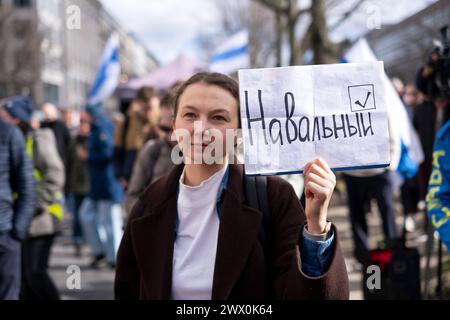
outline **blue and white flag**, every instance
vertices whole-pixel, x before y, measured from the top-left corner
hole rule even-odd
[[[243,30],[237,33],[236,33],[229,38],[219,46],[214,55],[211,61],[210,66],[210,70],[213,71],[226,74],[231,74],[237,70],[250,67],[249,42],[249,36],[247,30]]]
[[[117,33],[113,33],[110,37],[106,45],[101,61],[100,69],[99,69],[96,80],[89,94],[88,103],[93,105],[104,101],[114,92],[120,81],[120,75],[121,71],[119,55],[119,37]]]

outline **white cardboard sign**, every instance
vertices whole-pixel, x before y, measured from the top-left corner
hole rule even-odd
[[[245,171],[247,175],[268,174],[278,174],[301,172],[306,164],[317,156],[324,158],[332,169],[339,170],[361,169],[388,166],[390,162],[388,120],[385,99],[385,91],[383,62],[356,63],[239,70],[239,77],[241,114],[244,142]]]

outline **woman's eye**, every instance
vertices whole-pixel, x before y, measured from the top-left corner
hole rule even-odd
[[[217,115],[212,118],[215,120],[220,121],[224,121],[227,119],[225,117],[218,115]]]
[[[186,112],[185,117],[190,118],[194,118],[195,116],[195,114],[193,113],[187,113]]]

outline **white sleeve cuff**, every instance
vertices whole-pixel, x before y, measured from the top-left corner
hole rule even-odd
[[[327,222],[325,233],[321,234],[313,234],[308,231],[307,226],[307,225],[304,226],[303,231],[303,235],[310,240],[315,241],[325,241],[329,239],[331,235],[331,222]]]

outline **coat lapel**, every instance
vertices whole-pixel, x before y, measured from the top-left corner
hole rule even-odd
[[[142,217],[137,219],[132,222],[132,236],[138,264],[144,284],[148,299],[162,299],[167,300],[171,298],[171,287],[173,255],[175,236],[175,230],[177,206],[177,196],[176,192],[179,178],[184,167],[177,165],[165,179],[161,189],[156,192],[151,187],[145,191],[141,197],[141,201],[146,202],[145,211]]]
[[[228,187],[224,193],[218,239],[212,294],[212,300],[224,300],[228,298],[233,288],[245,266],[248,257],[253,247],[259,231],[262,217],[262,212],[249,207],[244,204],[243,187],[243,173],[242,166],[230,165],[230,179]]]
[[[172,261],[175,235],[176,196],[173,201],[167,202],[165,206],[160,207],[160,212],[155,211],[148,215],[132,222],[132,230],[138,266],[141,271],[146,291],[149,295],[149,299],[170,299],[171,291],[172,267]]]

